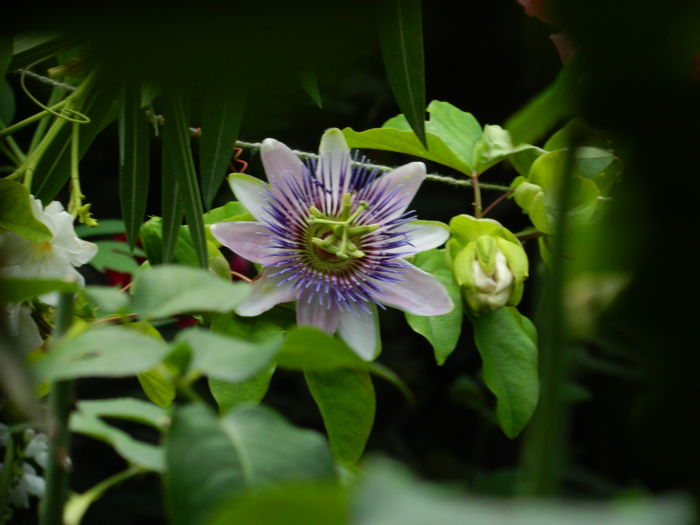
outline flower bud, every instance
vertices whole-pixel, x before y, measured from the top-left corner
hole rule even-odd
[[[472,313],[479,314],[497,310],[504,306],[517,304],[522,296],[524,279],[528,276],[528,262],[527,257],[518,239],[496,221],[488,219],[478,219],[465,215],[461,215],[452,219],[450,225],[453,235],[448,244],[448,256],[451,261],[456,280],[461,287],[463,295]]]

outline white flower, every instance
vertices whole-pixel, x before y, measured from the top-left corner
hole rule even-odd
[[[29,464],[25,462],[22,466],[22,473],[21,477],[17,478],[11,483],[9,493],[9,500],[11,505],[18,508],[29,508],[29,496],[32,495],[39,498],[43,497],[45,490],[45,481],[42,477],[37,475],[35,469]],[[0,462],[0,471],[1,473],[4,465]]]
[[[472,262],[473,269],[474,299],[474,303],[479,304],[482,309],[491,311],[496,310],[504,306],[508,303],[513,287],[513,274],[504,255],[499,250],[495,254],[495,266],[492,274],[485,274],[478,259]]]
[[[25,457],[34,459],[34,460],[41,468],[46,469],[48,461],[49,440],[47,435],[43,433],[39,433],[35,434],[33,430],[27,429],[25,432],[25,440],[29,440],[25,450]]]
[[[33,197],[29,198],[35,218],[45,224],[52,234],[51,240],[43,242],[34,242],[8,231],[0,232],[0,250],[3,254],[3,266],[0,270],[0,276],[9,277],[57,279],[84,283],[84,279],[75,268],[88,262],[97,252],[97,245],[82,240],[76,236],[71,215],[64,210],[61,203],[53,201],[42,210],[40,201]],[[48,294],[41,299],[50,304],[55,304],[57,294]]]

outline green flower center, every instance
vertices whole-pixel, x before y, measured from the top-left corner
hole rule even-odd
[[[323,214],[315,205],[309,208],[310,215],[307,220],[310,226],[309,234],[310,243],[316,248],[317,262],[328,263],[335,267],[337,262],[343,266],[354,259],[360,259],[366,255],[358,246],[361,237],[378,229],[380,224],[364,225],[355,225],[354,222],[362,211],[368,207],[368,203],[364,201],[359,202],[353,212],[352,207],[352,195],[344,192],[342,202],[342,210],[338,216],[330,216]]]

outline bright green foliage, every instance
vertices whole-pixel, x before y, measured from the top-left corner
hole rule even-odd
[[[90,260],[89,264],[99,271],[103,272],[108,269],[124,273],[134,274],[138,269],[139,265],[131,254],[144,256],[142,251],[137,248],[132,251],[126,243],[117,241],[111,241],[105,240],[95,242],[98,249],[97,254]]]
[[[36,219],[32,211],[29,192],[22,184],[10,180],[0,179],[0,227],[35,242],[42,242],[49,241],[52,237],[50,230],[43,223]]]
[[[205,270],[185,266],[163,265],[154,268],[144,269],[138,273],[134,282],[134,295],[132,305],[133,310],[143,319],[154,319],[192,312],[229,312],[246,297],[249,292],[247,283],[231,283],[213,275]]]
[[[536,333],[534,325],[514,308],[510,307],[473,317],[474,335],[477,347],[482,359],[484,380],[497,399],[496,416],[500,427],[508,437],[515,438],[531,418],[537,403],[539,389],[538,382]]]
[[[457,282],[462,288],[463,294],[472,313],[477,314],[495,310],[507,305],[517,305],[523,294],[523,283],[528,275],[528,259],[518,239],[498,222],[491,219],[477,219],[468,215],[458,215],[449,222],[452,236],[447,245],[447,252]]]
[[[455,348],[461,332],[463,313],[462,303],[460,290],[453,273],[446,259],[445,251],[434,249],[417,254],[412,260],[412,264],[429,273],[444,285],[455,307],[452,311],[446,314],[435,316],[419,316],[408,313],[405,314],[408,323],[414,331],[424,336],[432,344],[437,364],[442,365]]]
[[[93,285],[85,287],[84,291],[85,295],[90,302],[98,311],[98,316],[105,315],[111,313],[127,313],[129,304],[129,297],[126,293],[120,292],[117,288],[106,286]]]
[[[502,160],[536,148],[529,145],[514,146],[507,131],[496,125],[487,125],[484,129],[470,113],[465,112],[446,102],[432,101],[426,110],[430,113],[430,120],[425,122],[427,142],[427,149],[411,131],[404,116],[400,115],[389,120],[382,127],[359,132],[346,127],[343,131],[350,147],[387,150],[405,153],[443,164],[468,175],[473,173],[480,174]]]
[[[375,393],[370,375],[367,371],[340,368],[335,370],[325,371],[309,371],[305,373],[306,382],[323,418],[331,449],[339,463],[353,465],[360,459],[373,425],[376,405]]]
[[[275,366],[272,365],[248,380],[237,382],[220,381],[209,376],[208,381],[209,388],[212,395],[218,404],[220,413],[225,413],[242,405],[252,405],[257,404],[262,401],[269,388],[272,377],[275,371]]]
[[[77,291],[78,287],[76,284],[60,280],[48,279],[26,279],[20,278],[14,279],[0,278],[0,303],[18,303],[53,291],[68,292],[72,292]]]
[[[270,409],[259,407],[236,410],[219,419],[207,406],[192,404],[178,409],[175,413],[166,444],[166,506],[173,525],[197,525],[203,522],[225,498],[246,489],[257,489],[274,486],[285,481],[329,479],[333,474],[332,457],[323,437],[315,432],[294,427]]]
[[[316,328],[303,326],[292,328],[289,332],[277,356],[277,362],[280,367],[294,370],[313,371],[327,371],[344,367],[358,369],[367,369],[368,363],[363,360],[342,341]]]

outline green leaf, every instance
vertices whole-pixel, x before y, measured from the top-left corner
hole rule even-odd
[[[232,409],[244,405],[249,405],[261,403],[269,388],[270,382],[276,368],[274,365],[267,368],[257,375],[246,381],[234,383],[219,380],[209,377],[208,382],[209,388],[212,395],[218,404],[220,413],[226,413]]]
[[[537,152],[541,149],[534,146],[526,144],[522,144],[514,146],[508,131],[497,125],[485,125],[482,136],[474,143],[474,171],[480,174],[499,162],[507,158],[528,152]]]
[[[163,451],[160,447],[134,439],[127,433],[102,421],[103,420],[79,410],[72,413],[69,424],[71,431],[89,436],[109,444],[116,452],[129,462],[148,470],[159,472],[164,472],[164,456]]]
[[[129,303],[129,297],[126,293],[120,292],[118,288],[107,286],[93,286],[88,286],[83,290],[89,301],[99,310],[98,315],[102,315],[112,313],[123,313],[128,309]]]
[[[350,147],[386,150],[409,154],[446,165],[466,174],[473,172],[473,146],[482,133],[481,127],[472,114],[462,111],[447,102],[432,101],[427,109],[430,114],[430,119],[426,124],[427,148],[416,138],[415,134],[405,129],[405,118],[396,117],[386,122],[383,127],[357,132],[348,127],[342,130]]]
[[[342,341],[319,329],[305,326],[291,328],[277,356],[277,363],[280,367],[294,370],[315,371],[327,371],[345,367],[359,369],[366,369],[368,365]]]
[[[61,129],[43,154],[35,170],[33,179],[32,192],[36,197],[47,203],[54,199],[57,194],[70,178],[70,159],[71,125],[63,125]],[[79,142],[79,158],[83,157],[99,132],[113,119],[112,109],[118,94],[118,85],[104,78],[97,77],[94,84],[83,96],[78,110],[90,118],[90,123],[80,125]],[[82,176],[87,177],[89,172],[84,172]],[[53,125],[57,124],[55,120]]]
[[[164,221],[158,217],[153,217],[144,223],[141,227],[139,235],[148,261],[153,265],[162,264],[164,261],[164,253],[165,249],[163,237],[163,233]],[[189,230],[186,226],[176,226],[172,231],[176,234],[177,242],[173,245],[174,250],[170,256],[170,260],[177,264],[192,266],[198,266],[197,256],[194,248]]]
[[[0,123],[6,126],[10,124],[14,119],[16,107],[14,91],[12,89],[9,83],[0,76]]]
[[[9,34],[5,34],[0,37],[0,79],[4,79],[8,69],[13,53],[13,38]],[[8,124],[11,122],[9,120],[5,122]]]
[[[533,144],[541,139],[561,121],[574,115],[576,103],[574,95],[580,91],[576,86],[577,74],[571,62],[565,66],[551,85],[538,94],[506,121],[505,128],[509,131],[513,141]]]
[[[320,372],[306,371],[305,376],[307,385],[321,413],[328,436],[331,449],[339,462],[353,466],[361,457],[374,422],[376,403],[375,393],[370,375],[365,371],[341,368],[334,370]]]
[[[192,155],[189,138],[189,123],[181,93],[170,90],[164,92],[163,101],[165,123],[163,137],[163,154],[169,158],[168,169],[172,171],[173,177],[177,185],[176,190],[177,199],[183,210],[187,220],[200,267],[206,268],[208,259],[203,219],[203,207]]]
[[[70,293],[78,290],[78,286],[74,283],[51,279],[26,279],[20,278],[14,279],[0,278],[0,303],[17,303],[55,291]]]
[[[108,417],[137,422],[154,428],[160,431],[164,431],[169,423],[169,417],[168,412],[163,409],[145,401],[135,398],[130,398],[126,397],[98,400],[85,400],[77,402],[77,407],[79,411],[88,416],[97,417]]]
[[[229,312],[247,297],[249,290],[249,283],[232,283],[217,277],[205,270],[184,266],[162,265],[153,268],[143,269],[137,273],[133,286],[134,294],[132,304],[133,310],[144,320],[168,317],[177,314],[196,312]]]
[[[435,316],[420,316],[408,313],[405,314],[409,326],[416,332],[422,335],[429,341],[433,348],[437,364],[441,366],[456,347],[461,331],[463,316],[462,302],[460,289],[448,264],[443,251],[435,249],[420,253],[413,258],[412,263],[419,268],[429,273],[444,285],[455,306],[453,310],[446,314]]]
[[[207,87],[207,96],[203,98],[202,109],[202,131],[199,139],[200,143],[200,175],[203,200],[206,208],[210,208],[216,194],[227,172],[227,164],[231,158],[242,120],[244,103],[244,93],[240,87],[228,85],[214,89],[210,86]]]
[[[10,180],[0,179],[0,227],[5,229],[34,242],[43,242],[51,240],[53,236],[48,227],[36,218],[32,210],[29,191],[21,184]]]
[[[326,443],[318,433],[294,427],[270,409],[259,407],[237,410],[219,420],[207,406],[194,404],[177,409],[166,444],[165,499],[172,525],[198,525],[205,522],[217,505],[234,493],[254,488],[259,489],[290,481],[330,478],[333,474],[333,463]]]
[[[121,377],[134,375],[151,368],[168,354],[168,345],[161,341],[122,327],[108,326],[92,328],[72,338],[62,339],[40,360],[35,363],[35,371],[40,381],[52,381],[82,377]]]
[[[390,0],[377,4],[377,24],[382,54],[389,83],[399,106],[421,143],[428,146],[425,130],[424,115],[425,101],[425,71],[423,50],[421,0]]]
[[[135,245],[139,228],[145,215],[149,182],[149,125],[145,114],[141,107],[141,88],[138,81],[127,81],[123,87],[119,125],[120,165],[119,180],[119,191],[121,211],[125,224],[128,243],[132,250]]]
[[[28,33],[16,35],[13,40],[12,60],[7,70],[13,70],[27,67],[39,60],[67,49],[72,45],[71,39],[63,35],[51,34],[42,33]]]
[[[537,349],[534,326],[513,307],[506,307],[495,311],[472,317],[475,341],[482,359],[484,379],[488,387],[497,399],[496,415],[499,425],[505,434],[512,439],[516,437],[529,421],[537,404],[539,388],[537,365]]]
[[[139,265],[131,254],[127,243],[118,241],[96,241],[96,245],[98,249],[96,254],[88,263],[99,271],[103,272],[108,269],[124,273],[133,274],[138,270]]]
[[[184,209],[180,194],[178,178],[176,174],[176,160],[171,157],[169,150],[163,146],[162,150],[161,183],[161,198],[162,230],[160,236],[162,249],[158,251],[158,257],[149,258],[152,264],[158,264],[174,262],[174,254],[179,246],[181,226],[184,213]],[[142,225],[141,234],[143,243],[144,228]],[[198,261],[195,251],[195,260]]]
[[[76,235],[81,238],[86,238],[98,236],[112,236],[110,235],[125,233],[125,226],[124,221],[117,219],[102,219],[96,226],[78,225],[75,228]]]
[[[239,495],[224,502],[206,523],[210,525],[250,524],[279,525],[340,525],[349,523],[350,514],[347,490],[336,483],[295,483]]]
[[[160,407],[166,408],[170,406],[175,398],[176,394],[173,378],[175,374],[170,373],[165,363],[160,363],[148,371],[137,374],[137,379],[144,392],[150,401]]]
[[[230,201],[224,205],[213,209],[204,214],[204,223],[208,225],[233,220],[254,220],[243,206],[243,205],[236,201]]]
[[[280,334],[259,342],[251,342],[241,339],[192,328],[179,333],[178,340],[186,343],[192,351],[190,369],[200,371],[211,378],[234,383],[239,383],[252,379],[270,366],[279,348],[283,338]]]

